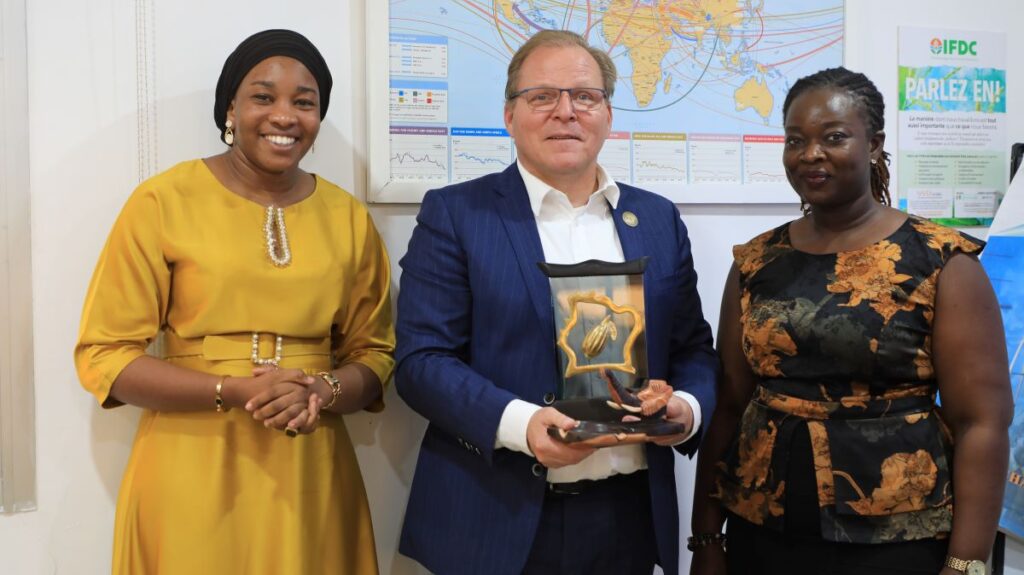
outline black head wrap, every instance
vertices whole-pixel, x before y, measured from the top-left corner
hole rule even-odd
[[[223,141],[227,111],[244,77],[253,68],[265,59],[275,56],[286,56],[301,62],[310,72],[318,83],[321,121],[325,116],[328,108],[332,83],[332,77],[325,61],[315,46],[305,37],[297,32],[281,29],[273,29],[256,33],[242,41],[226,60],[218,81],[215,94],[214,117]]]

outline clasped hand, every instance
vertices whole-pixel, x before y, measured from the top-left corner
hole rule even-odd
[[[245,402],[245,408],[255,420],[263,422],[265,427],[280,430],[290,429],[303,434],[312,433],[318,426],[320,409],[323,404],[323,398],[313,390],[318,378],[306,374],[299,369],[282,369],[269,366],[262,366],[254,369],[250,384],[255,393]]]

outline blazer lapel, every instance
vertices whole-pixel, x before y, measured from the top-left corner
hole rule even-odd
[[[614,223],[619,240],[623,250],[624,260],[629,261],[649,254],[645,248],[644,236],[642,232],[643,226],[642,214],[634,202],[633,194],[627,189],[620,185],[620,196],[616,207],[612,212]],[[624,220],[624,213],[633,214],[633,220],[636,225],[627,225]]]
[[[498,199],[497,205],[500,218],[503,222],[516,255],[517,261],[536,313],[543,325],[551,325],[553,321],[550,286],[548,280],[536,264],[544,261],[544,255],[535,217],[531,209],[527,191],[515,162],[500,176],[499,184],[495,189]]]
[[[648,203],[637,201],[641,198],[632,190],[620,184],[620,197],[616,207],[613,211],[614,224],[623,250],[624,259],[628,261],[645,256],[650,256],[645,273],[646,278],[661,276],[669,272],[659,269],[662,265],[662,259],[658,258],[652,246],[664,246],[660,233],[653,217],[645,208]]]

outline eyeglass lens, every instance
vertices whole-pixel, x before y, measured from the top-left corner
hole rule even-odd
[[[604,100],[604,94],[600,90],[588,88],[573,88],[569,89],[547,88],[533,88],[524,90],[522,94],[528,104],[532,109],[540,111],[548,111],[554,109],[558,104],[562,92],[567,92],[571,103],[576,110],[592,110],[599,106]]]

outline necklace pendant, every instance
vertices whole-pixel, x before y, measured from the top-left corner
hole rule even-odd
[[[272,263],[277,267],[287,267],[291,262],[291,255],[284,218],[283,208],[271,205],[266,207],[266,215],[264,225],[264,231],[267,253]]]

